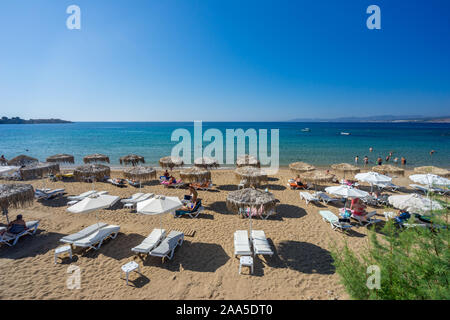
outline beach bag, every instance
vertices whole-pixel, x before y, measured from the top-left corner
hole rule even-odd
[[[346,211],[342,214],[342,217],[345,219],[349,219],[351,217],[352,213],[352,212],[348,210],[344,210]]]

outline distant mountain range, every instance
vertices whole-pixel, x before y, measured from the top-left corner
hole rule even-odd
[[[416,115],[412,116],[403,116],[383,115],[378,116],[362,117],[350,117],[330,118],[326,119],[322,118],[300,118],[289,120],[287,122],[422,122],[445,123],[450,123],[450,116],[433,117],[419,116]]]
[[[10,118],[6,117],[2,117],[1,119],[0,117],[0,124],[41,124],[48,123],[46,124],[67,123],[72,123],[71,121],[67,121],[59,119],[35,119],[25,120],[18,117],[14,117]]]

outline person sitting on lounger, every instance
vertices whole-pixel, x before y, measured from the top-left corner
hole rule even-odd
[[[359,198],[356,198],[352,200],[350,210],[351,210],[353,215],[358,216],[364,221],[367,221],[366,215],[369,213],[365,211],[366,206],[361,202]]]
[[[176,177],[170,176],[168,180],[168,184],[170,185],[172,184],[176,184],[177,182],[178,181],[174,178]]]
[[[195,203],[197,201],[198,195],[197,191],[196,190],[192,184],[190,185],[189,186],[189,195],[184,196],[185,200],[189,200],[191,203]]]
[[[197,198],[195,202],[193,202],[189,203],[182,207],[178,210],[176,210],[176,214],[183,214],[179,212],[190,212],[194,211],[198,207],[201,202],[201,200]]]
[[[18,234],[22,232],[27,229],[25,221],[23,220],[23,216],[19,214],[18,216],[17,214],[16,220],[13,221],[9,223],[7,229],[2,231],[0,234],[4,234],[6,232],[13,234]]]

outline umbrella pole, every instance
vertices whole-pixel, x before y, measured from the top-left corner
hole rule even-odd
[[[8,226],[9,224],[8,209],[4,208],[3,211],[3,215],[7,216],[6,217],[7,222]]]
[[[251,239],[252,229],[252,208],[250,208],[249,217],[250,221],[249,219],[250,223],[249,223],[250,225],[250,237]]]

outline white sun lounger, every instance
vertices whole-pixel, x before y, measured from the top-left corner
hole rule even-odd
[[[267,255],[271,256],[273,255],[273,251],[271,248],[263,230],[252,230],[251,237],[252,245],[253,243],[254,256],[259,255]]]
[[[60,242],[71,244],[76,241],[86,237],[91,234],[100,229],[106,226],[107,226],[107,224],[102,222],[98,222],[76,233],[68,235],[60,239]]]
[[[307,192],[299,192],[301,200],[302,199],[304,199],[307,205],[311,202],[315,202],[317,203],[321,200],[319,198],[314,196],[311,194]]]
[[[67,203],[66,205],[71,206],[83,200],[88,197],[93,196],[97,196],[104,195],[108,194],[108,191],[94,191],[94,192],[89,194],[88,196],[80,198],[75,199],[68,202]],[[69,201],[70,199],[75,197],[68,197]],[[88,193],[87,191],[86,194]],[[77,197],[79,196],[74,196]]]
[[[180,245],[181,246],[184,240],[184,233],[183,233],[179,231],[171,231],[161,242],[156,248],[149,252],[151,256],[161,257],[164,262],[164,258],[172,259],[175,250],[178,245]]]
[[[47,189],[36,189],[35,192],[35,198],[38,200],[42,200],[40,199],[47,200],[58,196],[62,196],[64,194],[65,190],[65,189],[61,188],[63,189],[53,189],[55,190]]]
[[[87,248],[91,248],[97,251],[101,246],[104,240],[108,238],[115,239],[121,227],[117,225],[107,225],[103,227],[86,236],[71,243],[71,246],[78,247]]]
[[[69,200],[75,200],[80,201],[89,196],[92,195],[98,191],[95,190],[91,190],[86,192],[79,194],[81,195],[74,196],[70,196],[66,198]]]
[[[134,253],[138,255],[143,254],[149,254],[151,250],[153,250],[161,241],[161,240],[165,238],[166,234],[166,230],[164,229],[154,229],[139,245],[131,249]]]
[[[126,208],[131,209],[131,210],[135,209],[138,202],[141,202],[150,198],[154,196],[154,194],[152,193],[145,193],[147,194],[142,194],[141,196],[134,199],[134,200],[127,199],[126,198],[127,202],[125,202],[123,207]]]
[[[335,214],[328,210],[320,210],[319,213],[324,221],[329,222],[333,230],[337,230],[344,231],[348,230],[352,228],[352,225],[348,223],[344,223],[339,221],[339,219]]]
[[[400,189],[400,186],[396,185],[391,182],[387,182],[389,183],[375,183],[374,185],[381,189],[384,189],[394,191],[398,191],[396,190]]]
[[[444,189],[437,187],[432,187],[429,189],[433,192],[439,193],[441,195],[446,195],[450,194],[450,189]]]
[[[376,213],[376,211],[374,211],[367,213],[365,216],[367,220],[366,221],[362,220],[361,216],[356,215],[352,214],[351,217],[352,218],[357,221],[360,225],[366,225],[366,226],[377,223],[383,221],[379,219],[372,219],[372,215],[373,217]]]
[[[139,192],[141,193],[136,193],[131,196],[130,198],[123,199],[122,198],[121,203],[127,204],[125,203],[132,203],[136,201],[138,199],[144,195],[144,193]]]
[[[8,232],[6,232],[2,235],[0,235],[0,243],[4,243],[8,245],[9,246],[14,246],[18,241],[20,237],[27,235],[34,235],[36,232],[39,225],[39,221],[27,221],[26,224],[27,229],[17,234],[13,234]]]
[[[242,256],[251,256],[252,252],[250,247],[250,243],[247,230],[237,230],[234,234],[234,249],[235,247],[234,253],[235,257],[239,255]]]
[[[327,195],[327,194],[323,192],[318,192],[320,193],[316,193],[316,197],[318,197],[324,203],[328,205],[331,202],[336,202],[340,201],[340,200],[336,198],[332,198]]]
[[[427,194],[428,190],[429,189],[425,187],[420,185],[414,184],[410,184],[409,186],[415,190],[417,191],[424,192],[422,193]]]

